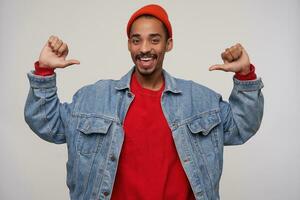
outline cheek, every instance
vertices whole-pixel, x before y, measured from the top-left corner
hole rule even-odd
[[[131,53],[131,57],[134,63],[136,61],[135,58],[135,54]]]
[[[129,50],[131,54],[131,55],[135,55],[139,52],[137,47],[133,48],[133,47],[129,49]]]
[[[129,49],[130,54],[133,59],[135,55],[135,53],[136,52],[131,49]]]
[[[136,45],[134,45],[131,43],[129,44],[128,45],[128,50],[131,52],[135,51],[136,47]]]
[[[165,44],[159,45],[153,49],[155,50],[157,54],[164,54],[166,51],[166,45]]]
[[[157,48],[156,50],[155,48],[155,53],[160,57],[162,57],[165,53],[165,52],[163,48]]]

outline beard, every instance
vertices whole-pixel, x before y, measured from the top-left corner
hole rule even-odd
[[[157,70],[162,68],[162,63],[159,63],[159,59],[160,57],[158,54],[150,52],[146,52],[148,53],[140,53],[136,55],[132,56],[132,58],[135,64],[136,68],[136,69],[140,75],[146,76],[150,76],[157,71]]]

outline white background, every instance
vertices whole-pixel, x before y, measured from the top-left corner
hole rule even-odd
[[[0,117],[1,136],[0,141],[0,199],[7,200],[23,199],[28,200],[39,200],[68,199],[68,190],[65,183],[66,175],[66,146],[50,144],[38,138],[24,122],[23,111],[29,85],[26,75],[33,67],[33,63],[37,60],[41,49],[48,38],[52,34],[60,36],[70,47],[70,57],[81,60],[81,65],[57,71],[59,94],[62,101],[70,101],[75,91],[84,85],[103,78],[119,78],[131,68],[132,64],[127,48],[127,41],[125,30],[128,19],[135,10],[146,4],[156,2],[164,6],[169,14],[174,32],[174,49],[166,56],[165,69],[175,76],[195,81],[204,84],[222,94],[225,99],[229,96],[232,86],[232,74],[223,72],[208,72],[208,66],[221,62],[220,53],[226,48],[238,42],[242,43],[248,52],[257,70],[257,74],[264,80],[265,112],[261,128],[255,137],[243,146],[225,147],[224,168],[220,190],[222,199],[229,200],[300,200],[300,175],[299,88],[300,18],[300,0],[270,1],[252,0],[240,1],[236,0],[218,1],[214,0],[198,1],[131,1],[127,0],[113,1],[61,1],[57,0],[47,1],[36,0],[20,1],[0,0],[0,86],[1,90]]]

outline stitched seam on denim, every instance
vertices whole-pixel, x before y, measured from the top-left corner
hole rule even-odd
[[[88,176],[87,182],[85,186],[85,189],[83,197],[85,197],[88,189],[88,185],[90,182],[91,173],[94,165],[96,154],[91,156],[94,158],[93,159],[91,163],[91,165]],[[97,147],[98,149],[98,146]]]
[[[95,113],[82,113],[73,111],[72,114],[75,117],[92,118],[90,117],[101,118],[105,120],[109,120],[117,123],[120,121],[116,118],[112,117],[101,114]]]
[[[112,195],[113,187],[116,179],[117,169],[118,171],[119,158],[116,162],[116,170],[114,170],[114,175],[110,177],[114,177],[114,178],[111,182],[111,187],[112,185],[111,190],[112,188],[111,193],[110,197]],[[114,133],[117,131],[112,131],[112,136],[112,140],[113,142],[113,138],[117,138],[113,136],[115,136],[115,134],[113,134]],[[120,148],[119,157],[120,157],[121,150]],[[115,141],[115,146],[116,144],[116,139]]]
[[[203,115],[205,115],[207,113],[211,113],[216,114],[220,112],[220,109],[218,108],[214,108],[216,109],[213,109],[199,113],[185,119],[181,120],[178,124],[179,128],[181,126],[183,126],[189,123]]]
[[[200,151],[200,155],[199,155],[202,159],[204,163],[204,167],[209,179],[211,187],[213,188],[212,178],[208,170],[208,162],[205,155],[204,156],[204,152],[202,147],[196,140],[195,143],[198,147]],[[200,137],[197,135],[195,135],[195,137]],[[189,128],[187,126],[187,128],[189,132]],[[205,186],[206,185],[202,186],[205,187]],[[190,135],[189,137],[191,137]]]
[[[101,185],[103,181],[105,170],[106,165],[105,164],[102,170],[103,171],[102,176],[100,172],[101,178],[99,181],[99,187],[96,188],[99,188],[95,190],[96,197],[99,196],[99,192],[101,187]],[[103,138],[103,142],[101,142],[105,144],[105,142],[109,139],[107,136]],[[104,148],[104,145],[101,145],[101,146],[98,153],[101,153],[101,149]],[[98,175],[99,177],[99,173],[98,171],[100,170],[97,170],[96,176]],[[93,187],[91,195],[92,194],[93,194],[94,189]],[[96,181],[98,180],[95,180],[96,183],[94,184],[98,183]],[[99,167],[101,165],[100,163]]]
[[[196,143],[198,142],[193,138],[191,137],[196,137],[196,135],[188,134],[187,133],[187,137],[190,139],[188,139],[191,144],[192,142],[194,146],[195,144],[195,148],[196,148],[200,146]],[[204,192],[205,190],[205,186],[204,182],[200,180],[201,181],[201,185],[203,188],[202,187],[201,192]],[[194,150],[196,150],[197,153],[196,154],[202,157],[203,157],[201,151],[202,153],[202,151],[199,147],[199,150],[200,152],[197,152],[198,151],[197,149]],[[200,165],[198,164],[198,160],[196,163],[196,160],[194,166],[195,164],[197,166],[196,170],[197,168],[200,172],[201,174]],[[189,129],[187,126],[183,128],[185,128],[185,131],[189,133]],[[193,189],[193,191],[195,195],[195,191]],[[194,158],[197,160],[199,159]],[[194,152],[193,156],[195,154]],[[196,174],[198,174],[197,172]]]
[[[46,90],[43,88],[39,89],[41,90],[41,92],[43,95],[42,99],[43,101],[41,105],[41,110],[43,114],[43,120],[44,120],[47,127],[47,132],[48,132],[47,134],[50,138],[52,142],[53,140],[52,135],[53,137],[52,131],[50,127],[49,120],[47,119],[46,110]]]
[[[107,170],[107,166],[109,161],[109,154],[111,150],[113,135],[112,135],[110,140],[109,143],[109,147],[107,153],[107,157],[105,159],[105,163],[104,168],[103,175],[105,175],[105,171]],[[101,184],[100,182],[99,190],[99,192],[101,188],[103,183],[103,179],[106,177],[104,176],[103,176]]]

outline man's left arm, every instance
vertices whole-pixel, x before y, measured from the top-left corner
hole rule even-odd
[[[221,116],[224,129],[224,145],[236,145],[245,143],[249,139],[256,133],[260,126],[263,114],[264,99],[261,90],[263,86],[261,79],[256,77],[255,68],[250,62],[249,57],[242,45],[238,44],[224,51],[221,56],[223,60],[224,64],[220,65],[215,65],[209,68],[209,70],[221,70],[236,73],[234,77],[234,86],[229,99],[229,103],[220,100]]]

